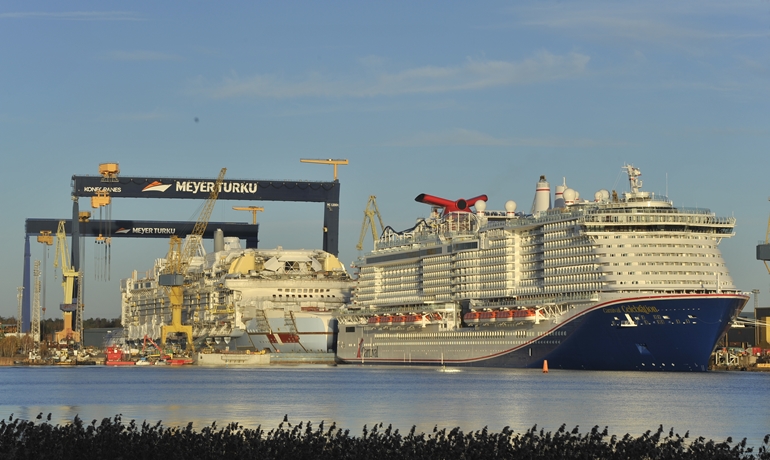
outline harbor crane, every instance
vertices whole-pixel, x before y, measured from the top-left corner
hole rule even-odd
[[[384,225],[376,203],[376,196],[370,196],[364,211],[364,218],[358,243],[356,247],[358,251],[361,251],[363,247],[363,243],[366,233],[367,228],[370,228],[373,239],[373,243],[377,241],[378,235],[374,218],[376,216],[379,222],[380,228],[379,235],[384,231]]]
[[[166,264],[158,281],[159,285],[168,287],[172,316],[171,324],[163,325],[161,329],[161,345],[165,346],[168,333],[184,333],[187,338],[187,350],[193,350],[193,343],[192,324],[182,325],[182,311],[184,299],[184,283],[192,257],[200,247],[202,238],[215,205],[227,168],[222,168],[205,204],[192,231],[186,239],[183,246],[181,239],[175,235],[171,237],[169,250]]]

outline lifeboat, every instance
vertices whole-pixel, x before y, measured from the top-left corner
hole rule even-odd
[[[479,318],[479,322],[482,323],[487,323],[496,322],[497,316],[498,311],[483,311],[485,312],[480,312]]]
[[[402,315],[398,315],[393,317],[392,318],[392,323],[395,327],[396,326],[404,325],[406,321],[406,317]]]
[[[375,316],[368,318],[368,324],[371,326],[377,326],[381,324],[383,317]]]
[[[415,315],[407,315],[404,322],[407,324],[411,324],[418,323],[422,322],[424,318],[422,314],[417,314]]]
[[[463,318],[467,325],[468,324],[476,324],[478,323],[480,318],[481,312],[469,312],[464,315]]]
[[[512,312],[514,319],[519,320],[529,320],[533,321],[536,320],[536,311],[532,309],[524,309],[520,310],[516,310]]]
[[[383,316],[379,318],[381,318],[380,325],[386,326],[387,325],[391,325],[393,322],[393,316]]]
[[[500,310],[499,312],[498,310],[496,317],[496,321],[499,322],[512,321],[514,316],[514,311],[508,310]]]

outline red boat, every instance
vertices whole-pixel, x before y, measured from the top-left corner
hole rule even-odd
[[[114,346],[108,346],[106,354],[106,359],[105,364],[109,366],[118,366],[135,365],[135,362],[130,359],[130,353],[124,353],[122,349],[118,347]]]

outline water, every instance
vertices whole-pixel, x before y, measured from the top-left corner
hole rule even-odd
[[[39,413],[52,414],[52,423],[69,423],[76,415],[88,422],[122,413],[123,420],[162,422],[166,426],[179,426],[192,422],[197,430],[216,421],[219,426],[235,421],[246,427],[274,428],[288,415],[290,421],[333,422],[359,436],[363,426],[381,422],[407,432],[415,424],[419,432],[431,432],[434,426],[475,431],[486,426],[497,432],[507,425],[519,433],[535,425],[553,432],[565,423],[569,430],[579,425],[581,434],[595,426],[608,427],[610,434],[636,436],[659,427],[719,441],[747,438],[750,445],[761,446],[762,438],[770,432],[770,373],[736,372],[681,373],[593,372],[552,370],[548,375],[536,370],[447,369],[414,367],[324,366],[273,367],[261,369],[209,369],[190,367],[115,368],[102,366],[73,367],[0,367],[0,417],[35,418]]]

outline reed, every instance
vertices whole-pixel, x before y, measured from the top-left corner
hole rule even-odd
[[[391,427],[378,424],[370,428],[364,427],[359,437],[332,424],[327,429],[322,421],[316,428],[309,422],[293,425],[286,416],[278,427],[266,432],[260,428],[247,429],[234,422],[220,428],[214,423],[196,432],[191,422],[185,427],[165,427],[160,423],[124,423],[120,415],[86,424],[76,416],[72,423],[57,425],[50,424],[51,414],[44,421],[42,412],[35,421],[25,421],[12,416],[0,422],[0,459],[164,459],[292,459],[526,459],[770,459],[769,434],[756,452],[743,441],[734,444],[731,438],[721,442],[678,435],[672,429],[666,433],[662,426],[639,436],[626,435],[620,438],[596,427],[582,434],[577,426],[569,432],[564,425],[555,432],[547,432],[535,426],[522,433],[516,433],[507,427],[497,433],[485,429],[465,433],[459,427],[450,430],[434,428],[430,433],[417,433],[414,426],[406,435]]]

